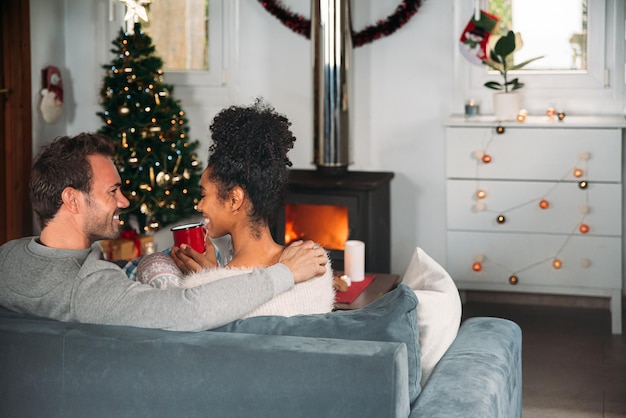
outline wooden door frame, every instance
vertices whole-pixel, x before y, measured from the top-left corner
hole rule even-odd
[[[0,244],[13,239],[33,234],[33,219],[28,190],[28,182],[32,161],[32,119],[30,37],[30,25],[29,0],[1,0],[0,5],[0,88],[9,90],[0,94],[0,158],[3,162],[3,166],[0,170]]]

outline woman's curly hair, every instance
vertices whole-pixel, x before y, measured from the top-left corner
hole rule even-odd
[[[288,151],[293,148],[295,139],[290,129],[291,124],[285,116],[277,113],[273,107],[261,99],[257,99],[252,106],[232,106],[223,110],[216,115],[210,127],[212,143],[209,149],[208,169],[209,179],[217,184],[219,198],[224,202],[234,187],[239,185],[245,191],[252,204],[247,216],[254,225],[271,225],[283,203],[287,191],[288,169],[292,164],[287,157]]]

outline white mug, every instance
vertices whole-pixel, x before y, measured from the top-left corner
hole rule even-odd
[[[345,242],[344,257],[344,266],[345,274],[350,278],[352,282],[359,282],[364,280],[365,270],[365,244],[363,241],[353,240],[349,240]]]

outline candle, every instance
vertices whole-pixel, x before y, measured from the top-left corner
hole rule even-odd
[[[345,274],[350,278],[351,282],[359,282],[364,280],[365,250],[365,244],[363,241],[351,240],[345,242],[344,259],[344,264]]]
[[[477,116],[479,113],[480,108],[478,103],[473,100],[475,99],[470,99],[465,105],[465,116],[468,117]]]

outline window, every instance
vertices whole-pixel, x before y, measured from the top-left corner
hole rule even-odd
[[[141,21],[143,30],[151,36],[157,53],[164,61],[164,80],[177,87],[179,93],[206,96],[206,89],[210,89],[212,95],[210,100],[218,100],[229,95],[227,87],[234,74],[229,74],[235,66],[237,56],[238,0],[154,0],[148,7],[148,22]],[[110,41],[116,37],[120,27],[132,25],[124,21],[126,9],[122,3],[112,0],[97,0],[99,19],[106,19],[108,23],[97,27],[97,39],[101,48],[97,57],[102,64],[108,62],[110,57]]]
[[[220,22],[211,22],[209,18],[210,7],[207,0],[160,0],[151,3],[149,7],[149,21],[143,24],[144,31],[150,36],[157,47],[157,53],[164,61],[164,70],[177,71],[208,71],[214,63],[209,63],[209,23],[218,24]]]
[[[516,62],[539,55],[545,55],[544,59],[537,60],[523,69],[513,72],[525,85],[521,91],[523,96],[523,105],[531,113],[545,112],[548,107],[554,107],[570,113],[622,113],[624,106],[624,0],[480,0],[481,7],[488,11],[491,4],[501,8],[493,11],[513,30],[522,34],[525,45],[516,55]],[[454,113],[462,113],[462,105],[469,97],[481,101],[481,111],[485,114],[491,113],[492,91],[484,87],[485,82],[497,79],[497,75],[484,66],[473,65],[456,51],[455,56],[455,70]],[[460,32],[473,14],[474,1],[456,0],[456,40],[460,38]],[[558,28],[562,29],[559,36],[552,32]],[[560,43],[561,47],[553,46]]]
[[[224,0],[158,0],[151,3],[149,13],[149,22],[144,25],[144,30],[152,37],[157,53],[164,61],[165,80],[175,85],[192,86],[218,86],[226,84],[226,64],[224,55],[225,31],[225,15]]]
[[[542,70],[587,70],[587,0],[488,0],[488,11],[492,14],[500,17],[495,34],[503,34],[511,30],[523,34],[524,47],[515,54],[515,63],[521,62],[536,56],[544,56],[541,60],[535,61],[526,66],[522,71],[537,69]]]

